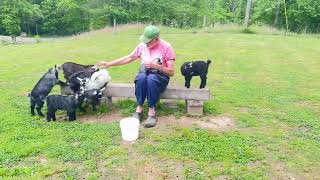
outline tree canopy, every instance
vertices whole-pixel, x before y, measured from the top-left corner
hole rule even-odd
[[[247,0],[160,0],[156,1],[150,0],[0,0],[0,34],[15,36],[23,32],[33,35],[37,34],[54,35],[66,35],[75,34],[93,29],[97,29],[102,28],[107,25],[112,25],[114,19],[119,23],[139,22],[152,23],[158,23],[174,27],[185,28],[202,26],[205,15],[207,24],[213,26],[217,23],[232,23],[243,24],[244,22],[247,5]],[[295,32],[320,33],[320,0],[251,0],[251,14],[249,24],[263,24],[273,26],[280,29],[286,28],[285,14],[284,11],[286,7],[287,13],[289,30]]]

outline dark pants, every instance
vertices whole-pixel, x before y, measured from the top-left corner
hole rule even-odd
[[[136,76],[135,81],[135,95],[139,106],[142,106],[147,97],[149,109],[150,108],[156,107],[155,106],[159,99],[160,95],[165,89],[167,86],[169,81],[169,77],[165,75],[156,74],[152,74],[140,73]]]

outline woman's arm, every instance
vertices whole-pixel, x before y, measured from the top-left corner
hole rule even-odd
[[[134,61],[134,60],[138,59],[138,58],[132,55],[127,55],[129,56],[125,56],[115,60],[109,62],[103,61],[98,62],[97,65],[102,68],[108,68],[114,66],[118,66],[122,65],[127,64]]]

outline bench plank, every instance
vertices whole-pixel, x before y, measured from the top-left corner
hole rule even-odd
[[[182,87],[168,86],[165,91],[161,94],[160,98],[163,99],[174,99],[187,100],[191,100],[206,101],[211,99],[210,90],[206,88],[202,89],[191,88],[187,89],[188,88]],[[104,91],[104,96],[109,97],[120,97],[131,98],[135,98],[135,85],[133,84],[125,84],[111,83],[113,84],[108,84],[105,90]]]

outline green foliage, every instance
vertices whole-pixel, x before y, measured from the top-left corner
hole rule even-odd
[[[21,4],[19,0],[4,0],[1,4],[1,15],[0,13],[1,19],[1,23],[6,33],[7,34],[11,36],[16,36],[20,34],[21,30],[20,24],[21,22],[21,5],[20,7]]]
[[[153,23],[162,24],[173,27],[186,28],[202,27],[204,17],[206,17],[206,26],[213,26],[216,24],[226,24],[231,23],[242,24],[244,17],[247,0],[160,0],[156,1],[150,0],[45,0],[4,0],[0,2],[0,34],[19,35],[20,32],[26,32],[32,34],[68,35],[86,31],[93,29],[98,29],[113,24],[115,18],[118,25],[119,24],[134,22]],[[320,31],[319,22],[320,0],[287,0],[286,5],[289,22],[289,30],[296,32],[305,32],[316,33]],[[277,28],[285,28],[284,7],[283,0],[259,0],[254,2],[252,9],[251,24],[265,24],[273,26]]]
[[[320,32],[320,25],[319,27],[320,19],[320,0],[286,0],[286,6],[288,15],[289,27],[290,31],[299,32],[316,33]],[[261,1],[257,1],[254,11],[255,11],[253,15],[254,22],[259,23],[263,23],[271,25],[275,25],[280,27],[285,28],[284,5],[283,0],[265,0]],[[277,13],[277,4],[280,3],[279,20],[279,24],[275,24]]]
[[[43,10],[44,16],[44,23],[42,29],[45,33],[61,35],[75,34],[80,32],[87,31],[89,28],[90,23],[89,18],[89,14],[87,9],[81,6],[77,1],[73,0],[46,0],[40,4]]]
[[[290,1],[289,6],[288,14],[289,22],[289,28],[294,31],[299,32],[307,32],[316,33],[320,32],[320,4],[320,0],[296,0],[295,3],[294,3]]]

